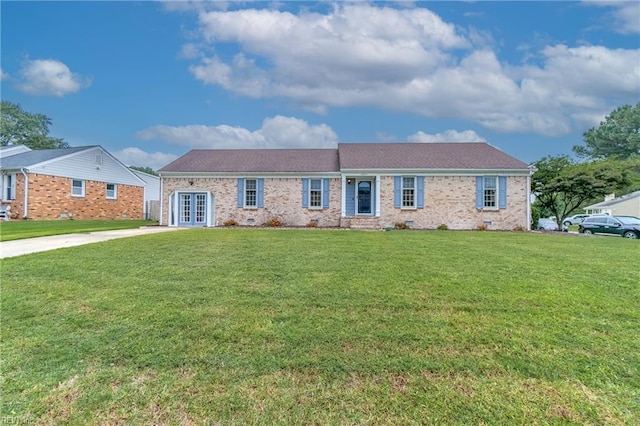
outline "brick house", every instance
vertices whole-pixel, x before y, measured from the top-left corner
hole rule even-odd
[[[42,150],[32,150],[23,146],[10,146],[0,148],[1,197],[0,202],[10,208],[10,218],[25,218],[41,220],[54,219],[143,219],[145,182],[119,161],[100,146],[90,146]]]
[[[485,143],[356,143],[338,145],[338,149],[276,149],[192,150],[160,170],[161,184],[161,201],[160,224],[172,226],[219,226],[231,219],[242,225],[260,225],[274,217],[291,226],[306,226],[312,222],[320,227],[366,228],[372,229],[390,227],[400,223],[415,229],[434,229],[443,224],[452,229],[475,229],[481,226],[496,230],[530,229],[530,168],[524,163]]]

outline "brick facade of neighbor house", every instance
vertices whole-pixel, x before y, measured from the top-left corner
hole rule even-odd
[[[85,196],[77,197],[71,195],[72,179],[63,177],[40,174],[28,174],[28,186],[29,190],[27,218],[36,220],[70,218],[82,220],[87,219],[143,219],[143,187],[120,184],[116,185],[116,199],[106,199],[106,183],[89,180],[85,180]],[[24,214],[23,209],[24,192],[23,175],[17,175],[16,196],[12,203],[11,209],[20,212],[21,218]]]

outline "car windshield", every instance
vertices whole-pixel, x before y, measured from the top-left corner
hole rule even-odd
[[[640,219],[635,217],[617,217],[617,219],[621,222],[626,225],[640,225]]]

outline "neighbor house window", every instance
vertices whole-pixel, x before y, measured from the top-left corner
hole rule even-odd
[[[4,195],[3,199],[6,200],[11,200],[15,199],[15,174],[4,175]]]
[[[415,177],[402,177],[402,208],[416,208],[415,202],[416,198],[415,195],[415,187],[416,189],[415,181]]]
[[[244,207],[257,207],[257,179],[245,179],[245,186]]]
[[[497,208],[497,177],[484,177],[483,190],[483,208]]]
[[[85,184],[84,180],[74,180],[76,179],[72,180],[72,196],[83,197],[85,194]]]
[[[108,183],[106,185],[106,198],[109,199],[116,199],[117,197],[117,188],[116,184]]]
[[[310,179],[309,203],[309,207],[314,208],[322,208],[322,179]]]

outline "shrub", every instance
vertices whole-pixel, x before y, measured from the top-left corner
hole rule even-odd
[[[279,219],[277,217],[273,217],[270,219],[262,225],[269,227],[279,227],[283,226],[283,222]]]
[[[449,229],[447,225],[446,224],[442,224],[437,227],[437,230],[447,230]]]
[[[314,220],[310,221],[309,221],[306,226],[312,228],[318,227],[316,226],[318,225],[317,221],[312,221]]]
[[[515,227],[514,227],[513,231],[516,232],[525,232],[525,228],[523,226],[519,225]]]
[[[223,224],[226,227],[234,226],[238,226],[238,222],[233,219],[231,219],[224,221]]]
[[[396,222],[394,225],[394,229],[400,230],[405,229],[409,229],[409,226],[405,223],[400,222]]]
[[[482,225],[478,225],[477,230],[481,231],[485,231],[488,230],[488,226],[484,224],[480,224]]]

